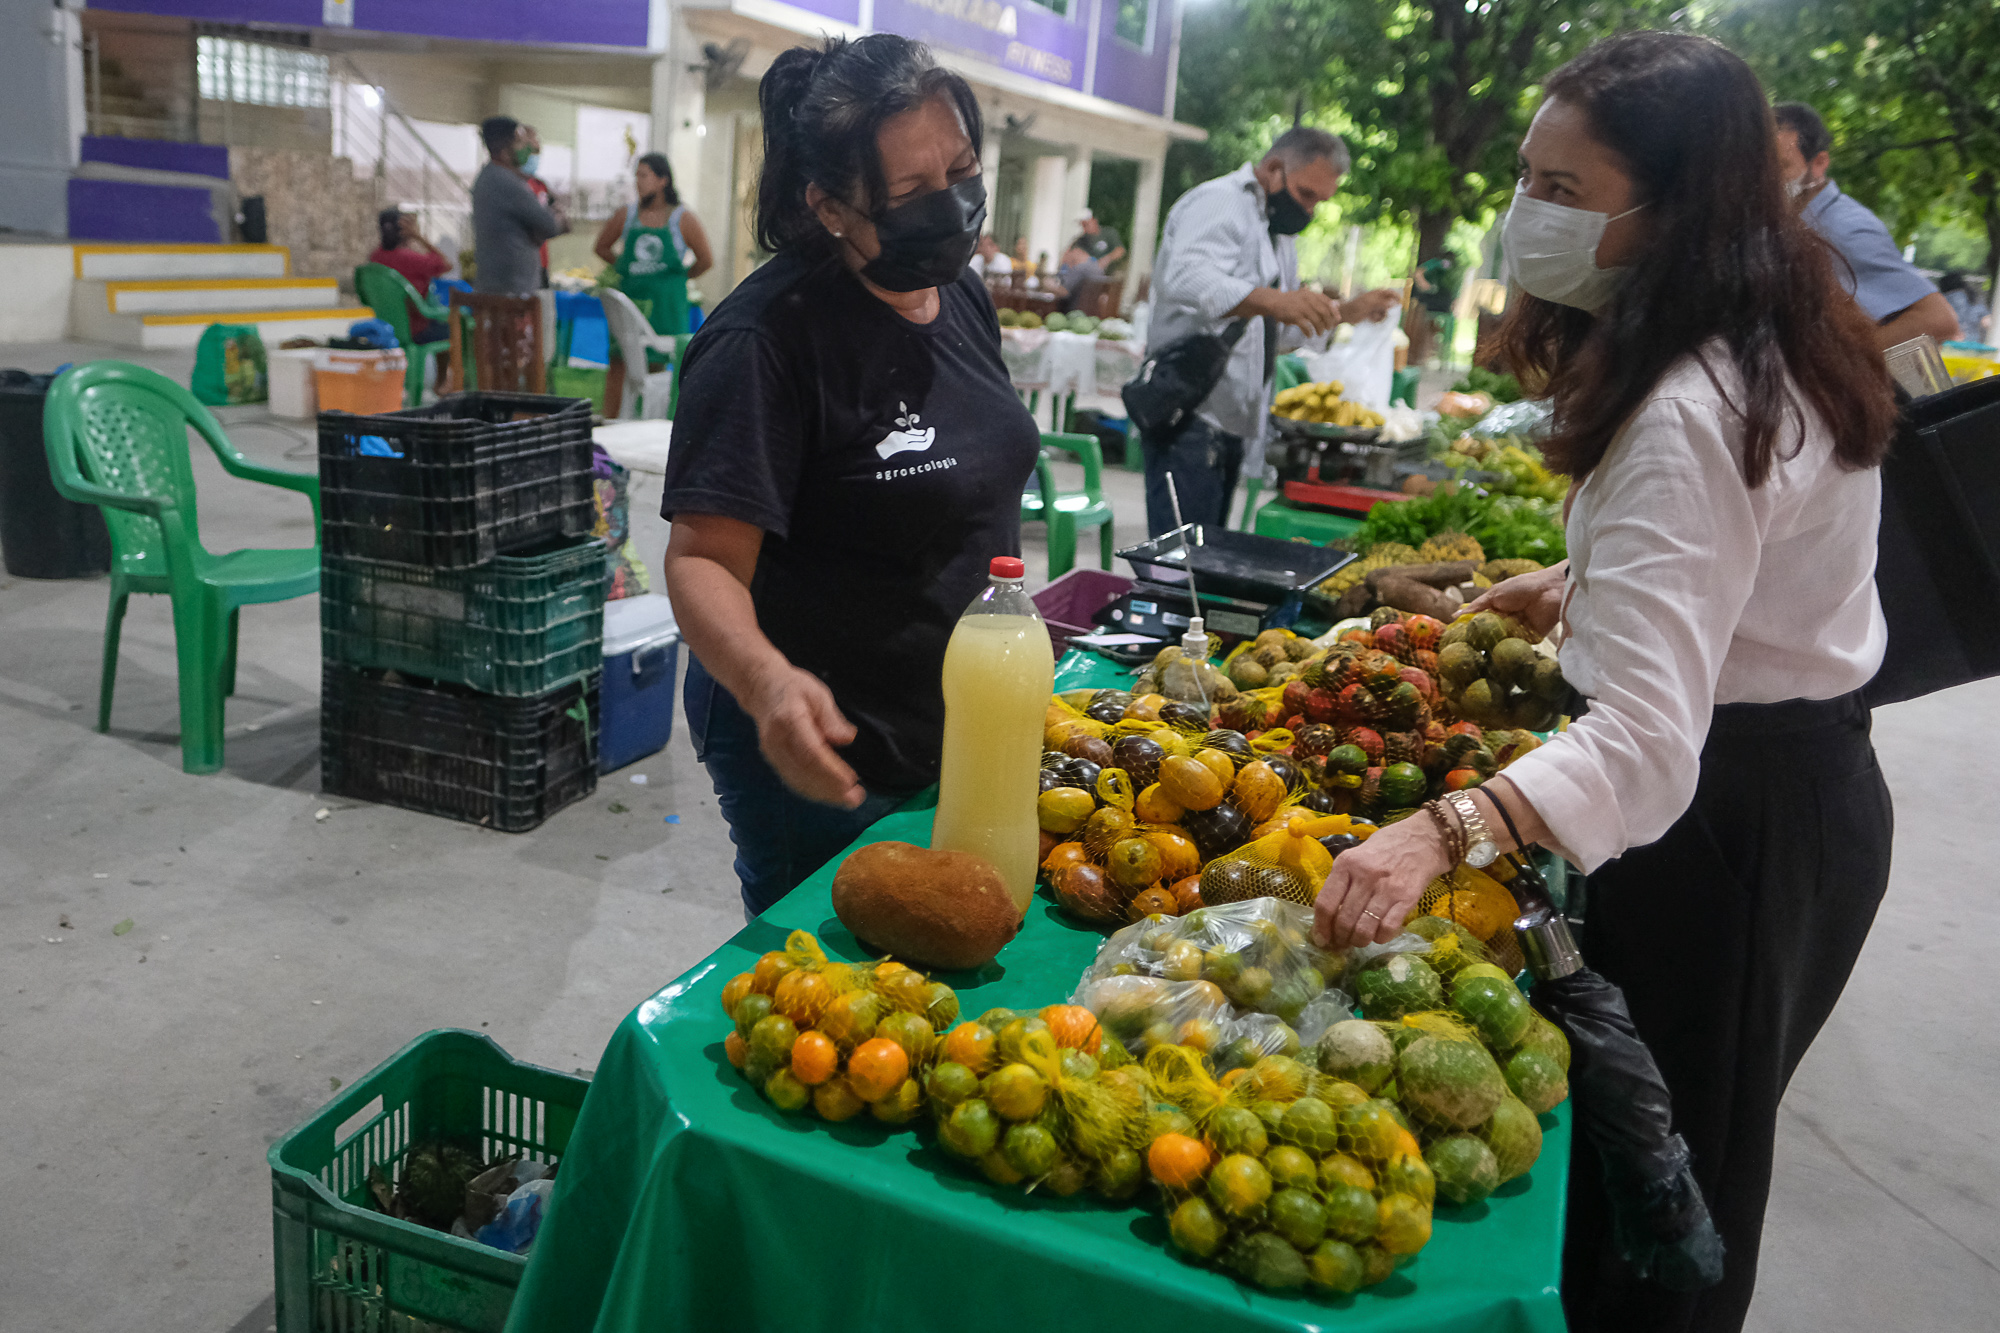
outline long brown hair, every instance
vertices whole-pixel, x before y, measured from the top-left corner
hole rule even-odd
[[[1836,282],[1832,249],[1794,214],[1781,186],[1771,113],[1756,76],[1740,58],[1712,40],[1683,34],[1639,32],[1604,40],[1553,72],[1543,91],[1585,112],[1594,138],[1622,158],[1647,209],[1652,234],[1611,301],[1594,314],[1519,293],[1490,350],[1532,390],[1553,400],[1553,429],[1544,446],[1551,468],[1579,479],[1597,466],[1621,428],[1674,364],[1719,338],[1740,373],[1744,478],[1753,489],[1766,481],[1785,436],[1803,448],[1803,401],[1831,432],[1835,461],[1850,471],[1878,465],[1889,447],[1896,414],[1892,385],[1870,321]]]

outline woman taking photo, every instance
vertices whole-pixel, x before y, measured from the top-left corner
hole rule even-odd
[[[595,254],[619,274],[619,289],[634,301],[656,333],[673,336],[689,333],[690,319],[687,283],[712,268],[712,252],[699,219],[681,202],[674,186],[670,164],[664,154],[653,152],[639,157],[634,173],[637,200],[605,221],[595,244]],[[614,346],[610,355],[605,398],[606,405],[621,404],[626,364]]]
[[[762,912],[899,802],[937,779],[943,728],[941,674],[946,643],[962,611],[986,584],[991,557],[1019,554],[1019,502],[1039,448],[1036,426],[1011,389],[1000,355],[997,315],[982,282],[967,267],[985,216],[980,110],[967,84],[905,38],[878,34],[783,53],[760,84],[766,150],[754,216],[758,243],[775,256],[738,285],[696,334],[684,365],[662,510],[673,526],[663,570],[692,659],[684,688],[690,734],[730,826],[746,911]]]
[[[1674,1117],[1727,1248],[1722,1284],[1687,1295],[1641,1281],[1616,1258],[1593,1150],[1575,1139],[1563,1296],[1572,1330],[1737,1330],[1752,1297],[1779,1101],[1796,1066],[1838,999],[1887,885],[1892,815],[1859,693],[1881,661],[1886,632],[1873,581],[1882,460],[1894,426],[1893,392],[1869,322],[1837,286],[1828,247],[1793,217],[1780,184],[1770,112],[1753,73],[1724,47],[1692,36],[1641,32],[1600,43],[1554,73],[1521,151],[1522,175],[1503,236],[1522,294],[1497,337],[1506,365],[1553,402],[1549,465],[1570,477],[1567,565],[1503,582],[1472,604],[1513,613],[1543,633],[1564,626],[1560,663],[1588,707],[1572,726],[1470,796],[1394,825],[1338,860],[1318,900],[1316,932],[1335,943],[1392,939],[1429,881],[1478,844],[1540,843],[1590,872],[1582,947],[1589,962],[1622,989],[1672,1092]]]

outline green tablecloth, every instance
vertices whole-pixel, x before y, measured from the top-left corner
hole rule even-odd
[[[725,1061],[721,986],[800,926],[815,931],[831,954],[854,960],[865,956],[830,911],[833,863],[708,958],[639,1006],[618,1028],[602,1058],[561,1170],[555,1195],[507,1327],[517,1332],[759,1329],[1009,1333],[1053,1327],[1118,1325],[1151,1332],[1295,1329],[1316,1326],[1409,1333],[1564,1329],[1557,1289],[1569,1131],[1567,1105],[1545,1120],[1545,1153],[1535,1170],[1476,1209],[1440,1212],[1432,1241],[1413,1264],[1380,1286],[1337,1301],[1270,1296],[1179,1260],[1166,1248],[1164,1219],[1148,1209],[998,1190],[939,1150],[924,1131],[891,1130],[866,1119],[838,1126],[776,1112]],[[1038,898],[1017,938],[982,973],[951,975],[966,1013],[1064,1000],[1101,941]],[[879,821],[862,840],[928,841],[932,810],[913,806]],[[1058,689],[1114,682],[1115,667],[1073,651],[1058,672]]]

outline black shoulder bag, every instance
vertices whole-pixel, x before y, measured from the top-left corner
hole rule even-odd
[[[1172,342],[1145,360],[1136,378],[1124,385],[1120,392],[1130,420],[1146,435],[1167,436],[1178,430],[1213,391],[1222,378],[1233,350],[1250,323],[1245,317],[1230,322],[1220,334],[1195,334]]]
[[[2000,673],[2000,375],[1905,404],[1895,443],[1882,468],[1882,501],[1876,582],[1889,633],[1884,663],[1863,694],[1870,707],[1913,698]]]

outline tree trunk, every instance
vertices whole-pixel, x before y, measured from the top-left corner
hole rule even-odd
[[[1421,263],[1436,257],[1445,252],[1450,231],[1457,217],[1457,213],[1450,211],[1424,211],[1419,213],[1417,220],[1417,237],[1418,241],[1417,262]]]

